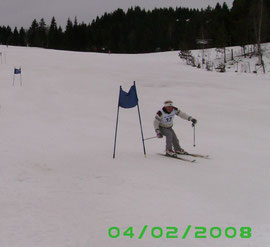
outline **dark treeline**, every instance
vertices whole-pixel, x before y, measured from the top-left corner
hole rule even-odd
[[[131,8],[124,12],[121,8],[111,13],[105,13],[102,17],[98,17],[90,24],[78,23],[75,17],[74,21],[68,19],[65,30],[58,26],[54,17],[48,26],[42,18],[40,21],[34,20],[30,28],[26,30],[22,28],[13,30],[9,27],[4,26],[0,27],[0,43],[6,45],[27,46],[78,51],[91,51],[108,52],[133,53],[174,50],[183,49],[195,49],[199,47],[197,43],[197,39],[206,39],[210,41],[208,46],[213,47],[223,47],[235,45],[242,45],[256,43],[258,35],[260,5],[263,1],[263,14],[261,34],[261,42],[270,42],[270,0],[235,0],[231,9],[229,9],[226,3],[218,4],[213,8],[209,7],[205,9],[171,8],[156,9],[148,11],[139,7]]]

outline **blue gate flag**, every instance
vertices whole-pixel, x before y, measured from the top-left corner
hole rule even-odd
[[[134,84],[130,89],[128,93],[122,90],[122,87],[120,87],[119,104],[120,107],[127,108],[132,108],[138,105],[138,99],[136,91],[136,88]]]
[[[14,74],[21,74],[21,68],[19,69],[15,68],[14,70]]]
[[[117,110],[117,116],[116,123],[115,136],[114,147],[113,158],[115,158],[116,146],[117,135],[118,125],[119,113],[119,109],[120,107],[127,108],[132,108],[136,106],[137,106],[138,112],[139,120],[141,131],[143,147],[145,158],[146,156],[146,154],[144,141],[143,132],[141,120],[140,112],[137,94],[135,80],[133,87],[132,85],[128,93],[122,90],[122,87],[120,86],[119,100]]]

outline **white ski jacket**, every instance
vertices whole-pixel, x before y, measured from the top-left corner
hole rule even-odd
[[[160,111],[158,111],[155,117],[154,123],[154,127],[156,131],[157,130],[161,127],[167,128],[171,128],[173,125],[173,120],[175,115],[176,115],[186,120],[190,121],[192,118],[192,117],[181,111],[178,108],[174,107],[173,108],[172,112],[168,113],[165,108],[164,106]]]

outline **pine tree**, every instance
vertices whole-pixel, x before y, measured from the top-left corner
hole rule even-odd
[[[43,18],[42,18],[39,23],[38,31],[36,32],[38,32],[39,40],[39,46],[42,47],[46,48],[48,45],[48,39],[47,34],[48,32],[46,24]]]
[[[60,42],[59,44],[60,39],[59,38],[59,34],[57,24],[54,16],[51,21],[51,22],[48,33],[48,48],[55,49],[61,48],[60,47]]]
[[[66,29],[64,35],[65,45],[65,49],[69,50],[73,50],[73,41],[74,37],[73,32],[73,25],[72,21],[68,18],[67,24],[66,25]]]
[[[26,33],[24,29],[22,27],[19,32],[19,44],[17,45],[21,46],[25,46],[26,44]]]
[[[13,32],[12,37],[10,41],[10,44],[15,46],[19,45],[19,40],[20,36],[19,38],[19,33],[17,29],[17,27],[15,27]]]
[[[38,28],[38,24],[36,20],[36,19],[34,19],[27,33],[27,42],[29,46],[36,47],[34,46],[39,46]]]

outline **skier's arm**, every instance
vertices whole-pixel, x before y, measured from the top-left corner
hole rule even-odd
[[[180,109],[175,108],[176,114],[177,116],[182,117],[180,118],[190,121],[192,121],[194,124],[198,121],[184,112],[179,110]]]
[[[160,131],[159,126],[160,123],[162,118],[161,119],[162,113],[160,111],[156,114],[154,122],[154,128],[158,138],[162,138],[162,135]]]
[[[174,108],[176,112],[176,115],[182,118],[183,119],[190,121],[190,120],[192,117],[185,113],[186,112],[181,111],[177,108]]]
[[[162,119],[162,114],[160,111],[158,112],[157,113],[154,120],[154,127],[155,131],[159,130],[159,125]]]

